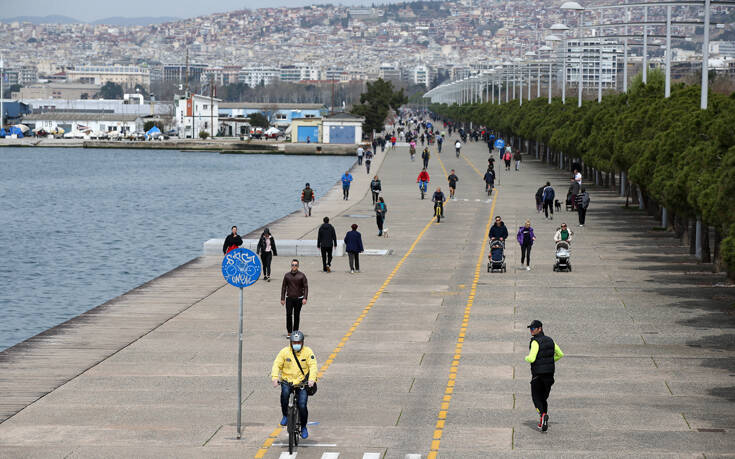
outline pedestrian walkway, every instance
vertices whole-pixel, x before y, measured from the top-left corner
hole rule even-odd
[[[206,257],[123,297],[119,302],[54,335],[57,341],[74,332],[78,338],[65,349],[56,350],[61,368],[74,364],[80,369],[52,391],[0,424],[0,457],[132,457],[379,458],[576,457],[715,457],[733,454],[735,424],[735,317],[732,313],[735,291],[689,256],[687,250],[668,234],[650,230],[657,223],[637,210],[625,210],[621,198],[593,187],[586,227],[576,227],[572,251],[573,273],[553,273],[553,233],[560,222],[574,223],[575,215],[563,211],[550,222],[535,212],[534,192],[549,179],[561,195],[568,181],[566,174],[526,157],[519,172],[499,170],[499,186],[489,199],[481,176],[488,159],[484,143],[464,144],[461,157],[433,152],[429,165],[430,187],[448,191],[444,171],[454,168],[459,178],[456,201],[448,202],[441,224],[433,221],[431,200],[420,200],[416,179],[421,162],[411,162],[405,146],[388,152],[378,173],[383,184],[390,238],[378,238],[370,194],[359,194],[329,215],[340,239],[357,222],[366,249],[391,250],[390,256],[362,256],[360,274],[350,274],[346,258],[333,261],[333,273],[322,273],[319,257],[301,258],[301,269],[309,277],[310,295],[301,317],[307,343],[316,353],[320,370],[319,393],[309,401],[310,437],[300,443],[296,456],[287,456],[287,434],[279,425],[278,393],[268,379],[273,357],[286,344],[283,308],[279,303],[280,276],[288,269],[289,256],[273,260],[274,283],[259,282],[245,291],[243,437],[235,439],[238,290],[224,284],[219,273],[220,257]],[[523,358],[528,349],[528,322],[537,318],[564,350],[550,399],[550,429],[540,434],[530,397],[529,370]],[[509,230],[506,273],[486,273],[487,224],[494,215],[501,215]],[[19,392],[45,370],[30,359],[2,354],[0,390]],[[144,331],[143,322],[124,346],[107,340],[102,328],[83,341],[85,327],[104,321],[109,334],[115,336],[111,323],[162,315],[168,303],[177,306]],[[297,213],[270,227],[276,237],[315,239],[315,221]],[[521,268],[515,232],[528,217],[537,233],[530,271]],[[106,348],[108,357],[81,365],[73,348]]]

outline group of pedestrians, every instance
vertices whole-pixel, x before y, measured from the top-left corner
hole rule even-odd
[[[304,344],[304,335],[300,330],[300,311],[308,302],[309,289],[306,275],[299,270],[299,260],[293,259],[281,285],[280,300],[285,309],[287,334],[289,345],[281,349],[273,363],[271,377],[274,387],[281,387],[282,426],[287,424],[287,402],[292,391],[296,391],[296,401],[299,409],[302,428],[301,437],[308,438],[307,424],[308,420],[307,400],[309,391],[315,390],[317,367],[316,357],[312,349]],[[545,335],[540,320],[533,320],[528,327],[530,331],[529,353],[525,358],[531,369],[531,395],[539,416],[538,428],[544,432],[549,428],[548,399],[554,380],[555,362],[564,356],[558,345],[549,337]],[[332,272],[333,251],[337,244],[337,234],[328,217],[324,217],[317,236],[317,246],[320,250],[324,273]],[[360,273],[359,253],[365,252],[362,237],[357,224],[352,224],[343,239],[348,257],[350,273]],[[263,263],[263,280],[270,282],[272,258],[277,255],[276,242],[268,227],[262,231],[256,250]],[[521,264],[529,271],[531,249],[537,237],[529,219],[518,229],[516,237],[521,249]],[[381,194],[383,189],[380,179],[376,174],[370,183],[372,202],[376,215],[378,234],[382,236],[387,207]],[[548,181],[537,198],[537,210],[543,209],[548,218],[553,218],[555,193]],[[580,183],[573,179],[569,190],[574,192],[575,209],[586,208],[590,201]],[[305,217],[310,217],[317,193],[307,183],[301,194]],[[490,230],[490,238],[506,241],[510,233],[499,215]],[[237,233],[237,228],[233,226],[231,234],[227,236],[223,248],[224,253],[242,244],[242,239]],[[430,156],[427,148],[422,154],[423,168],[418,181],[425,191],[429,181],[427,169]],[[501,156],[505,162],[506,170],[510,170],[510,159],[516,160],[515,171],[520,170],[520,152],[512,153],[508,148]],[[346,170],[341,178],[344,200],[348,200],[350,187],[354,177]],[[441,215],[446,198],[438,186],[432,198]],[[448,177],[450,199],[454,199],[458,178],[453,168]],[[495,181],[495,173],[491,162],[483,179],[491,192]],[[358,152],[358,164],[365,163],[369,174],[369,166],[366,152],[363,148],[362,153]],[[580,225],[585,217],[580,213]],[[393,136],[390,143],[396,143]]]

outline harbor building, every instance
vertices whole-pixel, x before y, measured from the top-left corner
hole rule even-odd
[[[219,131],[219,104],[222,100],[198,94],[192,94],[188,96],[179,96],[174,98],[175,112],[174,121],[176,129],[180,138],[199,138],[200,132],[206,132],[212,137],[218,135]]]
[[[89,84],[102,85],[111,82],[119,85],[126,89],[134,89],[137,84],[148,90],[150,89],[150,71],[147,67],[113,65],[109,66],[99,65],[77,65],[71,70],[67,70],[67,80],[71,82],[77,82]]]

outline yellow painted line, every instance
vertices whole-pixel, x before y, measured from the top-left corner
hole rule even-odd
[[[485,249],[488,242],[488,233],[493,220],[494,211],[497,200],[498,193],[496,192],[493,198],[489,217],[485,229],[480,251],[475,268],[473,280],[470,291],[471,292],[467,299],[464,315],[464,319],[458,334],[454,359],[450,366],[449,376],[444,394],[451,394],[455,385],[460,358],[472,307],[474,303],[475,295],[479,278],[479,274],[483,264],[485,256]],[[436,458],[440,447],[441,439],[450,405],[451,399],[451,395],[444,395],[437,416],[437,422],[436,429],[434,433],[427,459]]]
[[[471,167],[480,177],[484,177],[484,174],[467,158],[464,154],[460,154],[460,155]]]
[[[424,227],[412,243],[402,258],[398,261],[393,269],[367,305],[362,311],[359,317],[351,326],[348,332],[345,333],[336,347],[332,351],[327,361],[320,367],[317,377],[320,378],[331,365],[338,354],[343,348],[345,344],[367,314],[382,295],[387,286],[388,286],[408,257],[412,254],[420,240],[421,240],[436,218],[433,217]],[[273,442],[274,441],[270,439],[278,436],[283,429],[280,427],[275,430],[263,444],[254,457],[257,459],[262,459]],[[445,170],[443,164],[441,169]]]

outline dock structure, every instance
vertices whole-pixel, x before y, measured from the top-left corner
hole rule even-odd
[[[309,298],[301,313],[301,328],[319,363],[319,392],[309,401],[310,435],[296,453],[299,458],[647,457],[721,457],[735,450],[734,315],[735,289],[695,260],[672,234],[651,230],[657,223],[643,212],[627,209],[616,193],[590,186],[591,202],[584,228],[576,226],[576,214],[562,210],[549,221],[535,211],[534,191],[548,179],[563,196],[569,175],[525,155],[520,172],[499,170],[500,186],[488,197],[482,179],[488,154],[485,144],[469,142],[458,159],[453,152],[432,155],[429,165],[430,190],[439,187],[448,195],[446,176],[450,168],[460,177],[456,200],[448,202],[441,223],[433,221],[431,200],[421,200],[415,181],[421,162],[411,162],[405,146],[378,154],[373,174],[356,165],[350,201],[342,201],[339,186],[322,196],[309,219],[299,211],[269,225],[276,240],[314,240],[323,216],[329,216],[340,239],[356,222],[366,249],[383,250],[383,256],[362,256],[359,273],[350,275],[346,257],[335,258],[331,273],[323,273],[318,255],[299,258],[309,281]],[[285,457],[286,431],[280,427],[279,391],[271,386],[269,375],[274,356],[286,344],[284,310],[279,301],[281,275],[288,270],[291,255],[273,258],[273,283],[260,281],[245,291],[243,437],[235,439],[238,290],[226,284],[220,273],[221,255],[205,255],[70,321],[0,353],[0,457]],[[538,417],[530,399],[527,323],[541,319],[545,330],[564,350],[549,401],[550,427],[544,434],[537,430]],[[499,214],[509,229],[506,273],[487,273],[488,227]],[[572,272],[554,273],[553,233],[562,221],[573,229]],[[376,172],[380,176],[386,201],[388,238],[378,237],[368,182]],[[536,233],[530,272],[521,268],[516,231],[529,218]]]

